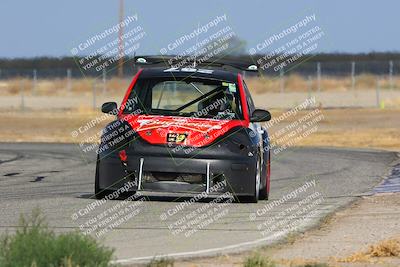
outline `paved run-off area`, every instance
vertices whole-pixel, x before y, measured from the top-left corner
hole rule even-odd
[[[351,202],[360,196],[370,194],[375,186],[389,173],[391,166],[397,159],[397,153],[373,150],[322,148],[290,148],[278,154],[272,163],[271,197],[269,201],[261,201],[255,204],[231,203],[227,202],[214,204],[207,202],[183,205],[182,199],[154,198],[126,203],[118,200],[99,203],[94,207],[95,200],[89,198],[93,193],[95,162],[95,154],[81,155],[78,145],[64,144],[1,143],[0,149],[0,228],[2,232],[15,229],[20,213],[29,213],[38,206],[46,216],[50,226],[59,231],[69,231],[81,227],[84,232],[97,227],[92,233],[94,235],[104,229],[98,236],[105,244],[116,248],[116,255],[120,262],[129,262],[167,254],[181,256],[199,255],[241,250],[272,242],[285,237],[290,230],[300,230],[310,228],[327,215]],[[208,217],[200,217],[206,213]]]

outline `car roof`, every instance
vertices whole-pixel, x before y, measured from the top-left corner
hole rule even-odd
[[[232,82],[237,82],[237,72],[233,72],[225,70],[215,69],[204,69],[200,67],[195,69],[185,68],[173,68],[153,67],[151,68],[146,68],[142,69],[142,73],[140,75],[139,79],[146,78],[166,78],[170,77],[174,78],[183,78],[187,77],[207,79],[220,80]]]

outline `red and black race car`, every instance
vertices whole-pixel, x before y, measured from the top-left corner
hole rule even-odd
[[[210,69],[208,64],[208,68],[149,67],[139,70],[132,81],[119,108],[115,102],[103,103],[102,112],[111,114],[115,113],[117,119],[106,126],[102,134],[101,141],[98,151],[95,182],[95,194],[97,198],[102,198],[109,194],[124,188],[130,192],[144,191],[182,193],[188,196],[201,193],[213,198],[229,192],[240,201],[256,202],[260,199],[267,199],[270,187],[270,167],[269,138],[266,130],[259,123],[270,120],[271,116],[268,111],[255,108],[252,98],[240,72],[222,70],[215,68]],[[147,64],[146,59],[140,57],[137,62]],[[251,65],[246,70],[255,70],[257,66]]]

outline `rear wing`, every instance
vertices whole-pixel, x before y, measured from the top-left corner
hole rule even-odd
[[[250,63],[236,60],[223,59],[219,59],[212,61],[200,61],[202,62],[197,61],[192,57],[170,56],[135,56],[134,59],[135,65],[145,65],[149,66],[156,65],[162,65],[167,66],[171,68],[176,67],[179,63],[183,62],[187,62],[183,67],[190,67],[195,68],[200,66],[203,67],[218,67],[224,69],[227,67],[231,67],[243,71],[258,72],[258,65]]]

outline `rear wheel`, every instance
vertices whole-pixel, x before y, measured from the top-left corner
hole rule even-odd
[[[259,198],[260,189],[261,181],[261,164],[259,156],[256,163],[256,171],[254,179],[255,179],[255,184],[254,195],[249,197],[248,202],[253,203],[257,203]]]
[[[100,188],[100,183],[99,178],[100,180],[99,163],[100,165],[99,155],[97,155],[96,168],[95,177],[94,194],[93,198],[98,199],[102,199],[108,195],[113,193],[113,190],[109,190],[103,189]]]
[[[99,155],[97,156],[96,167],[95,180],[94,193],[95,193],[93,197],[97,199],[101,199],[105,197],[109,192],[105,192],[107,191],[105,190],[100,189],[99,182],[99,166],[100,162],[99,159]]]
[[[268,155],[268,160],[266,164],[266,166],[264,166],[262,174],[262,179],[266,178],[265,182],[265,186],[260,189],[259,198],[261,200],[268,200],[269,196],[270,180],[270,151]]]
[[[99,160],[99,156],[97,156],[96,168],[95,179],[94,192],[95,194],[91,198],[102,199],[108,195],[113,194],[114,190],[101,189],[100,186],[100,177],[99,166],[100,162]],[[137,192],[135,191],[131,191],[127,192],[123,192],[118,194],[117,199],[125,199],[132,195],[133,195]],[[115,198],[110,198],[113,199]]]

